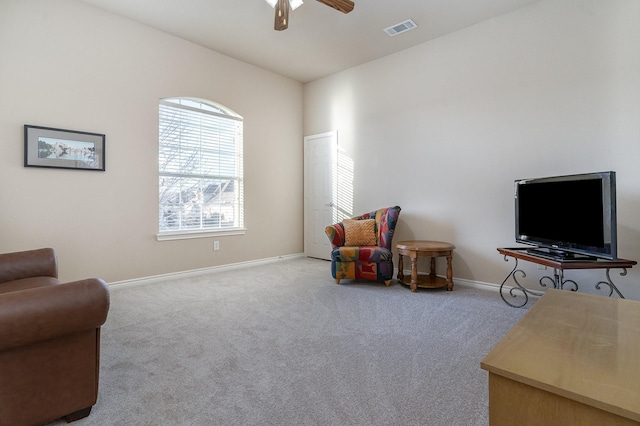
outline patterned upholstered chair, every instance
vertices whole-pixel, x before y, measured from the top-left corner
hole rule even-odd
[[[401,208],[398,206],[381,209],[355,217],[333,225],[327,226],[325,231],[333,247],[331,255],[331,271],[333,277],[339,285],[341,279],[363,279],[379,281],[384,281],[386,285],[390,285],[394,271],[392,257],[392,239]]]

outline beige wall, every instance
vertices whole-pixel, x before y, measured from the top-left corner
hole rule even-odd
[[[303,252],[302,200],[303,152],[302,137],[303,88],[300,83],[229,58],[193,44],[74,1],[62,0],[0,0],[0,239],[0,253],[49,246],[58,251],[62,279],[69,280],[98,275],[111,282]],[[158,99],[172,96],[203,97],[227,106],[244,117],[245,219],[247,235],[220,237],[220,251],[212,251],[213,238],[157,242],[157,153]],[[23,168],[23,124],[106,133],[106,172]]]
[[[395,240],[417,238],[448,240],[458,245],[454,266],[457,279],[499,284],[512,265],[504,262],[494,248],[513,245],[512,181],[518,178],[613,169],[618,173],[619,256],[640,261],[640,38],[640,3],[634,0],[547,0],[422,45],[306,85],[284,78],[80,3],[67,0],[0,0],[0,253],[50,245],[58,250],[63,280],[93,276],[118,281],[302,252],[302,136],[337,129],[343,162],[353,164],[354,178],[347,187],[354,214],[397,203],[403,208]],[[222,103],[245,117],[246,236],[220,237],[221,251],[212,252],[212,238],[157,243],[157,100],[169,96],[198,96]],[[23,124],[29,124],[106,133],[106,173],[23,168]],[[627,277],[611,276],[628,298],[640,299],[640,268],[634,268]],[[531,278],[541,275],[534,267],[524,267]]]
[[[633,0],[547,0],[381,59],[305,85],[305,135],[338,130],[341,153],[353,162],[353,214],[396,203],[403,208],[395,239],[447,240],[457,245],[453,276],[475,282],[500,283],[511,268],[496,251],[496,247],[514,246],[513,181],[519,178],[609,170],[617,171],[619,256],[640,261],[640,25],[640,2]],[[612,277],[628,298],[640,299],[640,266],[623,278],[612,272]],[[587,275],[581,288],[592,292],[596,281],[604,278],[604,274]],[[535,289],[541,271],[525,266]],[[562,200],[549,200],[549,208],[561,208]]]

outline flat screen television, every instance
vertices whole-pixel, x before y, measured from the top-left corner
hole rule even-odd
[[[536,246],[534,253],[562,260],[602,259],[617,259],[616,183],[615,171],[602,172],[528,179],[515,180],[515,238],[517,242]]]

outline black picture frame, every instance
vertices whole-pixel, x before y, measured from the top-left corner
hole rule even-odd
[[[85,170],[105,171],[105,135],[103,134],[30,125],[24,125],[24,167],[38,167]]]

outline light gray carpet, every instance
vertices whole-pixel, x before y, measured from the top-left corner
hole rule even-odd
[[[112,289],[110,314],[102,332],[101,378],[98,402],[89,417],[73,424],[86,425],[488,425],[487,373],[480,369],[480,361],[527,310],[507,307],[497,292],[457,285],[452,292],[425,289],[413,294],[406,286],[363,282],[335,284],[327,261],[300,258],[254,267]]]

